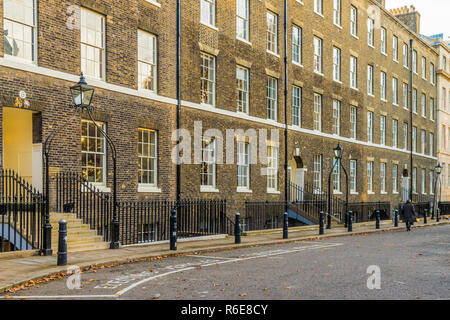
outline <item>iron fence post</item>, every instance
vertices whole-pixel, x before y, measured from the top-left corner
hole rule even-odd
[[[235,222],[235,244],[241,244],[241,228],[240,217],[240,213],[236,213]]]
[[[117,165],[117,161],[116,156],[114,151],[113,162],[113,211],[112,232],[112,240],[110,244],[110,249],[119,249],[120,246],[119,241],[119,237],[120,229],[119,220],[117,214],[117,173],[116,169]]]
[[[425,208],[424,211],[424,224],[427,224],[427,208]]]
[[[45,201],[45,206],[43,206],[44,223],[43,228],[43,241],[42,245],[41,254],[45,256],[51,256],[53,252],[51,246],[51,241],[52,227],[50,223],[50,212],[49,177],[49,153],[44,149],[45,165],[45,195],[44,193]],[[45,143],[43,148],[46,148],[46,144]]]
[[[57,265],[59,266],[63,266],[67,265],[67,223],[65,220],[61,220],[60,222],[59,220],[59,237],[58,248]]]
[[[175,251],[177,250],[177,222],[176,209],[173,209],[171,213],[172,213],[170,217],[170,250]]]
[[[319,235],[323,235],[324,233],[324,223],[325,223],[324,219],[325,219],[324,215],[324,211],[320,211],[320,215],[319,228]]]
[[[399,221],[398,217],[399,219],[398,213],[399,213],[397,208],[396,210],[395,208],[394,213],[394,227],[398,227],[398,219]]]
[[[380,229],[380,210],[376,210],[376,229]]]
[[[440,208],[438,207],[436,211],[436,222],[440,222]]]
[[[283,229],[283,239],[288,239],[288,227],[289,223],[288,218],[288,212],[284,212],[284,216]]]
[[[353,231],[352,226],[352,222],[353,218],[352,217],[353,213],[352,211],[348,211],[348,232],[352,232]]]

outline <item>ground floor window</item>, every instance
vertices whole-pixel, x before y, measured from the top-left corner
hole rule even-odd
[[[374,163],[373,161],[369,161],[367,165],[367,178],[368,188],[368,192],[373,192],[373,175]]]
[[[244,142],[239,142],[237,146],[238,150],[238,160],[237,167],[238,173],[237,171],[238,179],[238,187],[244,188],[248,189],[250,186],[250,177],[249,173],[250,169],[249,163],[250,161],[249,148],[249,144]]]
[[[322,188],[322,156],[321,154],[319,155],[315,155],[314,158],[314,165],[313,180],[313,184],[314,192],[321,192]]]
[[[278,148],[270,146],[269,145],[267,155],[268,153],[268,158],[267,179],[267,189],[273,191],[279,190],[278,189]]]
[[[138,132],[138,183],[144,185],[149,185],[153,186],[157,185],[157,132],[153,130],[143,129],[139,129]]]
[[[215,159],[216,155],[216,142],[214,138],[208,139],[204,138],[202,144],[202,160],[201,183],[202,186],[215,187],[216,185],[216,163]]]
[[[82,177],[84,181],[95,183],[104,184],[106,179],[105,171],[106,159],[106,151],[105,141],[100,129],[98,127],[105,131],[106,127],[105,123],[97,122],[98,128],[92,121],[82,120],[81,125],[81,163]]]
[[[355,160],[350,160],[350,190],[352,193],[356,193],[357,191],[357,161]]]

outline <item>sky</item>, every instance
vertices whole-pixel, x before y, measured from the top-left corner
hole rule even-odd
[[[420,14],[421,16],[421,34],[429,36],[435,34],[444,33],[444,37],[445,39],[450,36],[450,0],[386,0],[386,8],[388,9],[413,5]]]

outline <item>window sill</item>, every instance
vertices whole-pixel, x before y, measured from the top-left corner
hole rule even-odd
[[[360,193],[356,192],[351,191],[350,194],[353,195],[360,195],[358,194]]]
[[[387,57],[388,56],[387,53],[383,52],[381,52],[381,54]]]
[[[147,2],[154,5],[155,6],[160,8],[161,6],[161,4],[155,1],[151,0],[146,0],[146,2]]]
[[[387,195],[389,193],[385,192],[380,192],[381,195]]]
[[[351,33],[351,36],[358,40],[359,40],[359,37],[358,36]]]
[[[212,104],[209,104],[201,102],[200,101],[200,106],[210,108],[214,108],[216,107]]]
[[[399,107],[399,104],[397,103],[393,103],[394,106]]]
[[[359,91],[359,89],[355,87],[350,87],[352,90]]]
[[[392,194],[397,195],[400,193],[396,191],[394,192],[392,192]]]
[[[369,44],[368,43],[368,47],[373,48],[371,49],[375,49],[375,47],[373,45]]]
[[[249,41],[245,39],[238,37],[236,37],[237,40],[242,42],[250,46],[252,46],[252,43]]]
[[[335,26],[342,30],[344,28],[342,26],[335,23],[333,23],[334,25]]]
[[[375,195],[375,192],[371,191],[368,191],[367,194],[370,195]]]
[[[385,99],[381,98],[380,100],[383,102],[387,103],[388,101]]]
[[[200,186],[200,192],[205,193],[219,193],[220,191],[214,187],[210,186]]]
[[[395,59],[392,60],[396,63],[399,63],[399,61]]]
[[[376,97],[372,94],[368,93],[368,96],[374,98]]]
[[[324,15],[321,13],[314,11],[314,13],[323,18],[324,18]]]
[[[300,63],[293,61],[292,60],[292,64],[302,68],[304,68],[304,66]]]
[[[160,193],[162,192],[161,189],[155,186],[139,185],[138,186],[137,192],[140,193]]]
[[[253,193],[253,191],[247,188],[243,187],[237,187],[236,192],[239,193]]]
[[[298,1],[296,2],[302,5],[303,5],[305,4],[301,1],[299,0],[295,0]]]
[[[340,191],[333,191],[333,194],[336,195],[341,195],[344,194]]]
[[[216,26],[212,25],[209,24],[204,22],[200,21],[201,24],[207,27],[216,31],[220,31],[219,30]]]
[[[280,58],[280,55],[267,49],[266,48],[266,53],[268,53],[275,56],[275,57]]]
[[[37,63],[38,62],[29,60],[16,57],[11,55],[5,54],[4,53],[4,58],[12,61],[28,65],[33,66],[37,66]]]
[[[277,195],[281,194],[281,192],[273,189],[268,189],[267,192],[267,194],[277,194]]]
[[[324,74],[320,72],[316,71],[314,71],[314,73],[320,76],[324,77]]]
[[[343,84],[342,81],[334,79],[333,80],[333,81],[341,85]]]

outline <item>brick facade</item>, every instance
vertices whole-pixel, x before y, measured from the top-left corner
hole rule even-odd
[[[267,177],[260,174],[263,164],[251,165],[250,193],[237,193],[237,165],[225,164],[217,166],[217,193],[200,192],[200,165],[182,165],[181,188],[182,197],[227,198],[231,204],[230,213],[241,209],[244,200],[284,200],[284,163],[286,155],[291,169],[295,174],[294,155],[297,147],[306,172],[306,181],[313,180],[313,156],[323,154],[323,187],[328,188],[327,179],[332,163],[332,151],[339,140],[345,151],[343,164],[349,173],[349,159],[357,160],[357,193],[350,196],[350,201],[400,201],[400,195],[392,193],[391,178],[393,162],[399,165],[398,184],[400,192],[401,172],[406,164],[409,169],[409,153],[392,147],[392,119],[398,119],[398,144],[402,146],[403,122],[409,122],[409,112],[402,107],[402,82],[409,83],[410,72],[402,64],[402,46],[412,38],[418,54],[418,75],[414,75],[414,87],[418,92],[418,110],[420,110],[420,93],[425,92],[428,100],[436,97],[436,86],[421,78],[421,56],[437,65],[438,56],[435,50],[417,37],[375,1],[342,1],[342,21],[340,27],[333,24],[333,1],[323,1],[323,16],[313,13],[313,1],[288,0],[288,90],[287,119],[289,126],[288,153],[284,154],[284,91],[283,0],[250,1],[250,43],[236,40],[236,0],[217,1],[215,28],[201,23],[199,1],[182,1],[181,88],[182,104],[181,127],[193,131],[194,121],[202,121],[203,129],[217,128],[225,135],[225,129],[278,129],[280,133],[278,186],[279,194],[268,194]],[[105,15],[106,76],[104,81],[87,79],[96,89],[94,101],[96,120],[104,121],[118,151],[118,180],[119,196],[125,199],[150,198],[173,198],[175,194],[175,168],[170,159],[174,144],[170,139],[175,126],[176,101],[176,0],[148,1],[144,0],[56,1],[38,1],[37,54],[36,66],[17,63],[3,56],[3,41],[0,41],[0,101],[3,107],[12,107],[21,89],[26,92],[32,108],[42,113],[43,138],[70,116],[75,118],[54,141],[51,164],[52,168],[81,170],[80,120],[87,115],[75,114],[71,106],[69,87],[77,82],[80,71],[80,29],[67,27],[69,6],[77,5]],[[158,183],[161,193],[137,193],[137,131],[139,127],[158,130]],[[137,60],[137,32],[140,28],[157,36],[158,50],[157,95],[138,90]],[[201,105],[200,52],[216,55],[215,107]],[[244,115],[236,113],[236,64],[249,68],[249,114]],[[387,55],[380,53],[380,29],[376,28],[374,48],[368,46],[366,20],[369,6],[376,6],[380,12],[381,24],[387,31]],[[266,15],[268,10],[278,15],[278,56],[266,51]],[[278,98],[277,121],[267,120],[266,88],[268,75],[278,79]],[[302,87],[302,127],[292,126],[291,96],[293,84]],[[302,28],[302,67],[291,63],[292,24]],[[313,72],[313,36],[323,39],[323,76]],[[436,122],[422,117],[420,112],[412,118],[418,129],[417,142],[420,151],[420,130],[435,134]],[[322,132],[313,131],[314,92],[322,94]],[[420,169],[432,170],[436,164],[436,157],[414,154],[414,166],[418,168],[418,189],[420,189]],[[333,46],[341,49],[342,84],[332,80]],[[341,101],[340,136],[332,136],[332,99]],[[350,35],[349,15],[350,3],[358,8],[358,39]],[[358,58],[358,91],[350,88],[350,54]],[[358,109],[357,140],[350,140],[350,105]],[[367,194],[367,159],[374,161],[374,194]],[[367,114],[369,110],[374,112],[374,144],[367,144]],[[367,64],[374,65],[374,97],[367,95]],[[387,74],[387,102],[380,101],[380,73],[383,69]],[[381,194],[379,188],[380,162],[386,162],[386,194]],[[392,104],[392,75],[398,78],[399,107]],[[380,115],[386,115],[386,146],[380,146]],[[392,60],[392,35],[398,36],[399,62]],[[111,158],[108,152],[108,186],[112,182]],[[341,173],[342,191],[345,179]],[[0,13],[4,4],[0,0]]]

